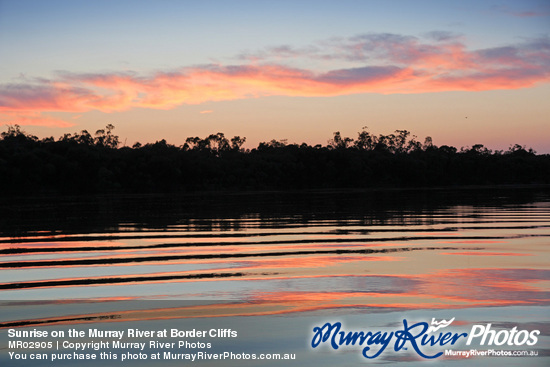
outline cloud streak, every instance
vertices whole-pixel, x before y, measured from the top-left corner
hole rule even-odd
[[[284,46],[270,48],[253,55],[245,55],[248,61],[235,65],[213,64],[182,68],[178,70],[143,76],[132,73],[75,74],[59,72],[54,79],[38,79],[33,82],[0,85],[0,120],[26,125],[67,126],[68,122],[45,117],[43,113],[54,112],[82,113],[93,110],[106,112],[123,111],[135,108],[171,109],[181,105],[269,96],[332,96],[361,93],[417,93],[451,91],[472,91],[525,88],[550,81],[550,41],[548,37],[525,41],[518,44],[472,51],[468,51],[460,36],[446,32],[431,32],[423,38],[385,33],[360,35],[352,37],[324,41],[317,45],[299,48]],[[322,70],[291,65],[296,63],[308,65],[308,60],[323,60],[342,67]]]
[[[514,10],[508,7],[504,6],[500,6],[496,5],[492,7],[494,11],[502,13],[508,15],[516,17],[524,18],[541,17],[548,17],[550,14],[550,7],[544,3],[539,4],[541,5],[531,10],[524,10],[522,11],[518,10]]]

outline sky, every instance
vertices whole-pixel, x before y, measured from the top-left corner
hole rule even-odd
[[[398,130],[408,130],[420,140],[429,135],[435,144],[465,147],[480,143],[491,149],[505,150],[516,143],[543,153],[550,153],[550,1],[546,0],[413,0],[219,0],[188,1],[184,0],[0,0],[0,125],[20,125],[25,131],[42,138],[87,130],[92,133],[112,123],[123,145],[151,143],[162,139],[179,146],[190,136],[204,137],[216,132],[246,137],[249,149],[257,146],[259,142],[284,139],[289,143],[326,144],[336,130],[354,139],[365,126],[374,134],[388,134]]]

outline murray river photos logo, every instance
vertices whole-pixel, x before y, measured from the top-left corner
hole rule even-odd
[[[510,329],[496,330],[492,329],[492,324],[479,324],[473,325],[469,333],[464,332],[458,333],[449,331],[445,329],[451,325],[455,319],[437,321],[433,318],[431,324],[421,322],[410,324],[405,318],[401,329],[390,331],[346,331],[340,322],[326,323],[322,326],[316,326],[312,329],[314,334],[311,343],[312,348],[316,348],[323,344],[327,344],[335,350],[345,347],[354,346],[362,347],[361,355],[369,360],[380,356],[386,349],[390,350],[392,346],[395,353],[404,350],[412,350],[422,357],[428,359],[437,358],[444,354],[442,347],[447,348],[463,341],[467,347],[474,343],[481,346],[534,346],[538,341],[539,330],[518,330],[517,326]]]

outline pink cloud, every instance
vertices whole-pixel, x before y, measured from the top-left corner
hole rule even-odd
[[[516,17],[524,18],[539,17],[548,17],[550,14],[550,9],[547,3],[542,3],[534,9],[530,10],[515,10],[509,7],[505,6],[494,6],[493,9],[498,12]],[[529,4],[527,1],[525,4]]]
[[[40,112],[35,111],[20,113],[21,112],[0,113],[0,122],[3,124],[10,124],[8,125],[17,124],[22,126],[29,125],[34,126],[57,127],[63,128],[75,126],[75,123],[69,122],[49,116],[40,113]]]
[[[524,11],[526,12],[521,12],[511,13],[515,16],[524,18],[531,17],[546,17],[550,15],[550,12],[548,11],[536,12],[538,11]]]
[[[288,96],[331,96],[360,93],[415,93],[449,91],[470,91],[523,88],[550,81],[550,38],[544,38],[507,46],[469,52],[458,36],[445,32],[431,32],[425,40],[414,37],[389,34],[370,34],[326,42],[323,48],[331,54],[322,53],[323,47],[306,47],[299,49],[282,46],[263,53],[253,64],[237,65],[205,65],[145,76],[130,73],[90,74],[59,74],[55,80],[38,80],[34,83],[0,85],[0,113],[17,116],[12,123],[57,126],[68,123],[42,115],[48,112],[66,112],[81,113],[93,110],[107,112],[122,111],[134,108],[171,109],[184,104],[199,104],[209,101],[219,101],[279,95]],[[322,71],[294,67],[268,61],[274,52],[278,62],[283,56],[301,60],[322,59],[340,60],[342,66],[351,63],[348,67]]]

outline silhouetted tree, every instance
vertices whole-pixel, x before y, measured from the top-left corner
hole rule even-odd
[[[238,151],[241,149],[242,145],[246,142],[246,138],[245,137],[241,138],[240,136],[234,136],[231,140],[231,149]]]
[[[105,129],[101,129],[96,131],[94,141],[96,145],[113,149],[117,148],[119,144],[119,140],[118,136],[114,135],[111,131],[115,128],[112,124],[108,124]],[[83,133],[88,133],[84,129]]]
[[[339,131],[335,132],[334,131],[333,137],[332,139],[328,141],[329,146],[336,149],[338,148],[340,149],[344,149],[349,147],[352,142],[353,144],[353,139],[352,139],[348,137],[341,137],[341,135]]]
[[[377,137],[371,134],[370,133],[367,129],[367,127],[363,127],[363,129],[359,134],[358,132],[358,137],[356,141],[355,142],[355,146],[360,149],[365,150],[373,150],[378,142],[378,141]]]
[[[38,138],[23,131],[19,125],[15,124],[16,125],[7,125],[8,129],[6,132],[2,132],[0,135],[1,136],[3,140],[24,141],[26,140],[31,141],[38,141]]]
[[[65,193],[164,192],[206,190],[267,190],[387,187],[417,187],[496,184],[513,184],[550,183],[550,155],[536,155],[534,151],[518,144],[512,146],[505,152],[493,152],[480,144],[459,150],[449,146],[436,147],[428,136],[423,145],[406,130],[398,130],[388,135],[370,133],[365,126],[354,141],[336,132],[326,145],[290,144],[285,140],[274,140],[260,143],[256,149],[242,150],[246,138],[237,136],[229,140],[220,131],[205,138],[188,137],[183,146],[178,147],[168,143],[165,139],[143,145],[136,143],[131,147],[118,147],[119,137],[113,134],[114,125],[108,125],[93,136],[85,130],[78,133],[64,135],[56,141],[51,137],[40,140],[15,125],[0,134],[0,192],[4,195],[35,193]]]

